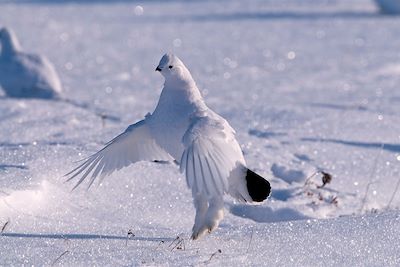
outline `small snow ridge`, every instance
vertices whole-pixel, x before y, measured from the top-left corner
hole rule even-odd
[[[20,169],[28,169],[27,167],[23,165],[7,164],[0,164],[0,171],[6,170],[11,168]]]
[[[255,129],[250,129],[248,132],[249,135],[255,136],[259,138],[264,138],[268,139],[274,137],[282,136],[286,136],[288,134],[281,132],[263,131],[262,131]]]
[[[395,76],[400,75],[400,64],[395,64],[391,63],[393,64],[389,64],[383,67],[379,70],[378,69],[378,74],[384,76]]]
[[[302,154],[294,154],[294,155],[298,160],[306,162],[310,162],[313,161],[308,155]]]
[[[134,8],[134,13],[136,16],[140,16],[143,15],[144,11],[144,8],[142,6],[138,5]]]
[[[303,171],[299,170],[295,170],[289,169],[284,166],[280,166],[280,165],[274,163],[271,168],[271,170],[274,176],[283,180],[289,183],[297,182],[301,182],[305,180],[306,176]]]
[[[262,222],[267,223],[285,221],[299,220],[308,219],[308,217],[301,213],[293,209],[289,208],[279,208],[275,210],[270,207],[257,205],[258,206],[240,205],[234,205],[230,210],[231,213],[237,216],[244,218],[248,218],[253,220],[257,222]]]
[[[0,213],[3,215],[8,212],[13,211],[28,213],[31,213],[41,208],[45,205],[49,189],[49,185],[47,181],[43,181],[38,189],[28,190],[20,190],[5,194],[0,197]]]

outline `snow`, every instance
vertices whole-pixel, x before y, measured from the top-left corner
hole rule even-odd
[[[174,265],[371,266],[399,266],[399,219],[400,193],[396,192],[400,169],[399,64],[398,37],[400,33],[398,16],[381,16],[375,2],[364,0],[310,1],[252,1],[165,1],[131,2],[25,1],[0,3],[0,25],[14,29],[24,47],[48,57],[58,72],[63,85],[63,94],[72,100],[92,105],[96,109],[110,111],[121,120],[103,120],[88,110],[64,102],[35,99],[17,99],[0,96],[0,227],[5,226],[0,241],[0,265]],[[215,232],[198,241],[188,241],[194,216],[190,190],[176,166],[143,162],[121,170],[88,191],[83,188],[71,192],[72,186],[62,176],[76,166],[76,161],[92,154],[113,137],[154,108],[162,87],[162,77],[154,71],[159,59],[166,52],[176,53],[189,68],[210,107],[227,119],[236,131],[249,166],[270,180],[273,192],[269,201],[253,206],[239,204],[228,198],[225,204],[225,218]],[[322,187],[321,170],[333,175],[332,181]],[[127,241],[130,228],[134,235]]]

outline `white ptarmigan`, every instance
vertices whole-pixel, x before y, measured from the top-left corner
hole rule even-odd
[[[1,52],[0,55],[0,85],[3,89],[6,95],[10,97],[25,98],[40,98],[49,99],[58,97],[62,90],[61,82],[56,72],[54,67],[45,56],[23,52],[16,36],[11,29],[3,28],[0,31]]]
[[[23,98],[53,100],[69,104],[69,105],[92,112],[103,120],[119,121],[118,117],[108,114],[104,111],[90,106],[89,104],[65,98],[61,95],[62,91],[62,85],[58,75],[52,63],[47,58],[42,55],[27,53],[23,51],[16,36],[12,30],[7,28],[2,28],[0,31],[0,42],[1,46],[0,57],[0,84],[7,97],[18,98]]]
[[[226,192],[240,201],[249,202],[261,202],[269,196],[271,188],[269,182],[257,174],[247,168],[242,151],[235,137],[235,132],[226,120],[207,107],[189,71],[178,57],[171,54],[165,54],[156,69],[164,76],[165,82],[159,101],[153,113],[148,115],[142,120],[129,126],[125,131],[106,144],[104,148],[90,157],[79,166],[66,175],[70,180],[79,176],[80,178],[74,188],[80,184],[89,176],[89,188],[97,177],[103,178],[113,172],[131,164],[142,160],[153,161],[176,161],[180,166],[180,170],[186,174],[186,181],[192,192],[196,212],[194,225],[192,231],[192,238],[196,239],[205,233],[210,232],[216,228],[223,217],[223,196]]]

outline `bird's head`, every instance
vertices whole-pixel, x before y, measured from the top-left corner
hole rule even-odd
[[[189,71],[180,59],[176,56],[172,54],[168,53],[161,58],[161,59],[156,69],[156,71],[158,71],[164,76],[166,83],[187,83],[189,84],[194,83],[193,79]]]
[[[5,27],[4,27],[0,29],[0,44],[1,42],[2,53],[7,53],[11,52],[20,51],[21,49],[21,47],[13,31],[12,30]]]

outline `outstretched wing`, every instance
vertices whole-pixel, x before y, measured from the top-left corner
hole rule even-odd
[[[208,114],[212,116],[201,117],[195,118],[183,138],[185,149],[180,164],[180,171],[186,173],[187,184],[192,190],[193,195],[201,194],[209,197],[220,196],[227,192],[239,200],[246,201],[252,201],[246,190],[245,173],[245,163],[241,149],[234,135],[234,131],[223,118],[215,114]]]
[[[88,158],[79,166],[67,174],[65,176],[69,176],[68,181],[80,176],[79,180],[73,189],[74,189],[86,179],[92,172],[88,187],[90,187],[98,176],[102,179],[113,172],[138,161],[151,161],[155,160],[170,161],[174,159],[171,156],[159,146],[151,136],[151,134],[145,120],[140,121],[131,125],[122,133],[106,144],[106,146],[102,149]]]

